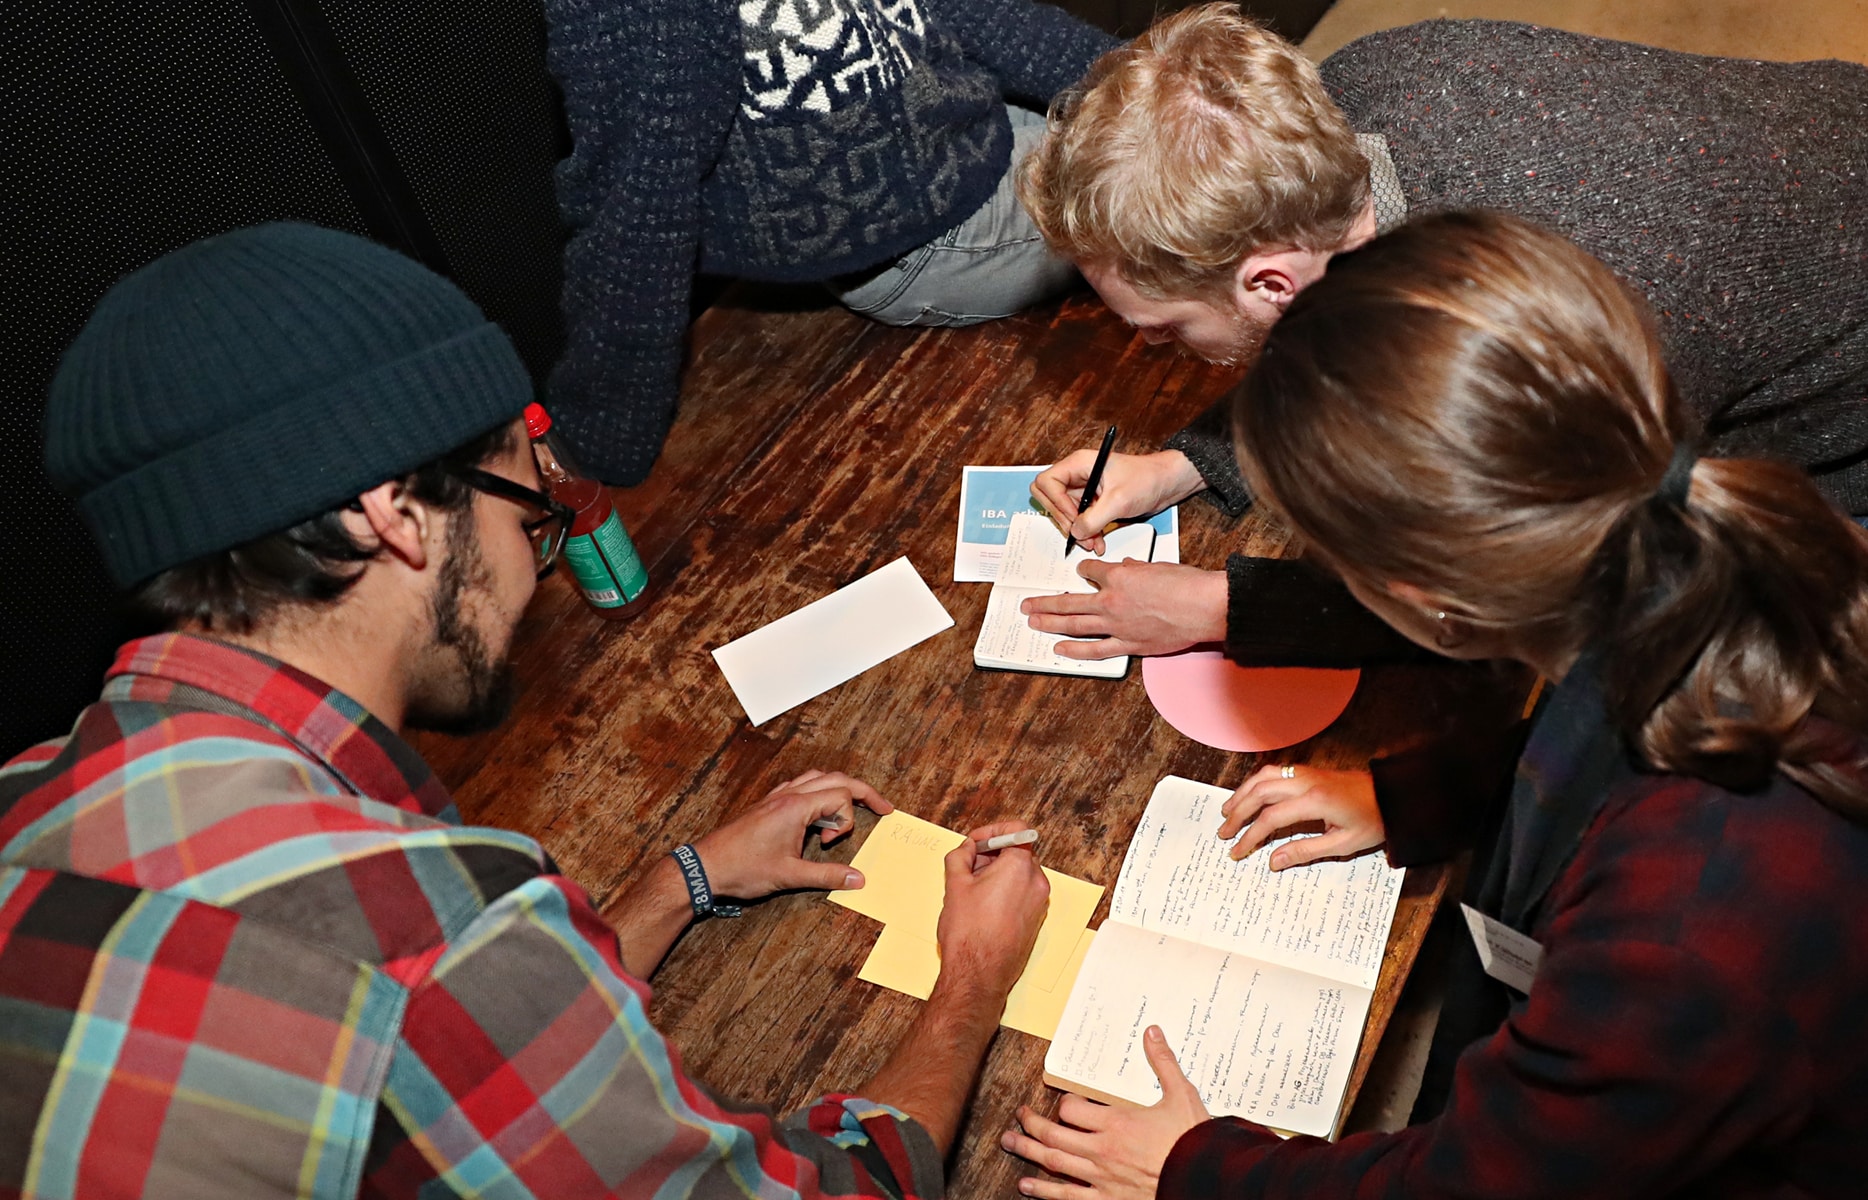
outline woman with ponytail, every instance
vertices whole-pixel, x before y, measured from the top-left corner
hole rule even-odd
[[[1868,1140],[1868,534],[1841,515],[1796,468],[1769,461],[1703,457],[1664,367],[1649,314],[1606,268],[1557,236],[1511,218],[1476,212],[1425,217],[1342,258],[1292,305],[1236,399],[1235,434],[1245,478],[1364,603],[1402,634],[1445,655],[1526,662],[1549,680],[1509,786],[1484,791],[1465,784],[1492,750],[1476,739],[1372,763],[1370,773],[1313,771],[1240,789],[1223,831],[1251,844],[1296,821],[1324,819],[1334,855],[1385,844],[1397,866],[1421,861],[1500,826],[1472,901],[1488,922],[1535,941],[1542,957],[1514,990],[1487,980],[1501,1002],[1456,1062],[1444,1108],[1398,1133],[1284,1141],[1236,1119],[1209,1120],[1164,1049],[1151,1047],[1165,1096],[1153,1109],[1117,1111],[1066,1098],[1055,1123],[1025,1112],[1006,1145],[1092,1189],[1028,1179],[1025,1193],[1044,1197],[1141,1196],[1181,1196],[1858,1197]]]

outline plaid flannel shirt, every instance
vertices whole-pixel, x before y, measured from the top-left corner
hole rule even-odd
[[[32,748],[0,770],[0,1196],[546,1196],[934,1196],[941,1190],[940,1162],[925,1131],[897,1112],[852,1096],[828,1096],[780,1127],[765,1109],[716,1099],[682,1072],[679,1055],[647,1021],[648,987],[625,972],[614,934],[533,841],[508,831],[462,827],[447,795],[413,750],[353,701],[297,670],[217,642],[171,634],[123,648],[102,693],[67,738]]]
[[[1855,1197],[1863,1194],[1862,1169],[1868,1150],[1868,904],[1868,830],[1827,808],[1780,775],[1759,795],[1737,795],[1691,778],[1638,774],[1623,761],[1608,781],[1605,801],[1525,930],[1544,946],[1535,981],[1498,1031],[1459,1057],[1448,1107],[1438,1118],[1391,1134],[1363,1133],[1334,1144],[1306,1136],[1285,1141],[1233,1118],[1208,1121],[1181,1137],[1165,1165],[1158,1194],[1165,1200],[1226,1197],[1695,1197]],[[1376,771],[1383,809],[1406,859],[1449,839],[1411,825],[1446,817],[1459,808],[1421,772]],[[1518,768],[1538,803],[1596,748],[1596,731],[1552,724],[1549,712],[1576,687],[1567,679],[1540,717]],[[1831,725],[1834,766],[1868,790],[1868,743]]]

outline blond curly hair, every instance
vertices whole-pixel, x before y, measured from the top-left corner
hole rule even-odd
[[[1052,248],[1077,262],[1111,266],[1135,289],[1158,298],[1211,297],[1229,293],[1236,265],[1255,252],[1285,248],[1331,253],[1342,245],[1369,200],[1368,165],[1345,118],[1326,93],[1316,67],[1288,42],[1251,21],[1234,4],[1207,4],[1166,17],[1133,42],[1100,57],[1083,80],[1058,96],[1050,111],[1047,134],[1016,174],[1017,194]]]

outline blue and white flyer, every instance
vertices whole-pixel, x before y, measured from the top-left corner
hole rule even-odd
[[[956,582],[991,582],[996,579],[1013,514],[1027,511],[1045,514],[1029,491],[1032,483],[1047,466],[971,466],[964,466],[953,577]],[[1179,531],[1177,505],[1148,518],[1156,530],[1153,562],[1179,562]]]

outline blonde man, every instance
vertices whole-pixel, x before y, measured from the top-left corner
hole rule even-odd
[[[1802,464],[1847,512],[1868,514],[1868,109],[1868,68],[1833,61],[1781,64],[1693,56],[1511,23],[1437,20],[1357,40],[1318,66],[1228,4],[1182,11],[1102,59],[1053,105],[1047,137],[1022,168],[1020,196],[1052,247],[1074,261],[1111,309],[1155,341],[1175,340],[1208,360],[1247,364],[1296,293],[1322,276],[1332,258],[1422,212],[1473,207],[1500,209],[1558,230],[1607,263],[1648,299],[1680,391],[1724,453],[1769,454]],[[1084,658],[1172,652],[1197,642],[1224,640],[1235,657],[1284,662],[1377,657],[1402,648],[1346,596],[1279,563],[1233,556],[1225,573],[1168,565],[1089,566],[1098,593],[1026,601],[1035,628],[1096,640],[1064,645],[1061,652]],[[1094,506],[1076,510],[1093,455],[1074,453],[1039,476],[1037,495],[1089,541],[1110,520],[1152,511],[1204,491],[1234,516],[1252,502],[1237,469],[1223,401],[1153,454],[1113,456]]]

